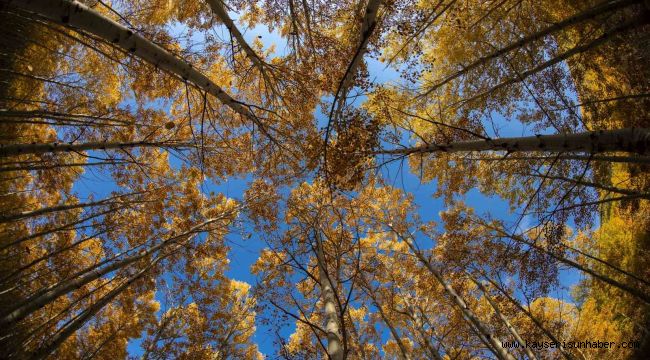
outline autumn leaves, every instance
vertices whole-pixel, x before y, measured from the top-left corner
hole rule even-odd
[[[569,349],[546,353],[504,348],[502,342],[540,338],[562,341],[590,334],[585,319],[595,319],[599,336],[628,337],[644,324],[649,296],[648,252],[643,242],[648,226],[648,99],[647,44],[646,4],[638,0],[574,3],[562,0],[528,1],[263,1],[123,1],[90,3],[67,0],[3,1],[2,16],[14,24],[2,34],[11,42],[2,56],[2,108],[0,112],[0,303],[1,345],[12,358],[125,358],[129,342],[140,337],[142,358],[251,359],[263,357],[253,339],[259,323],[275,338],[277,355],[287,358],[531,358],[582,359],[586,355]],[[401,161],[400,171],[410,171],[445,203],[435,222],[423,221],[415,200],[381,174]],[[227,278],[230,233],[266,243],[251,271],[259,280],[253,285]],[[478,213],[462,202],[466,194],[475,191],[510,204],[510,214]],[[212,190],[232,178],[247,178],[246,188],[237,202]],[[274,45],[249,40],[245,27],[264,26],[287,42]],[[582,276],[572,291],[575,302],[554,298],[566,272]],[[384,60],[400,77],[378,77],[371,58]],[[89,178],[102,182],[110,191],[87,185]]]

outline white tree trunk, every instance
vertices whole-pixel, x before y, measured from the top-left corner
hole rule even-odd
[[[515,152],[579,152],[594,153],[619,151],[643,154],[650,153],[650,129],[640,128],[626,128],[628,129],[604,130],[570,134],[541,135],[524,137],[504,138],[453,142],[444,144],[427,144],[409,148],[378,151],[374,154],[404,155],[443,152],[502,151]]]
[[[468,306],[462,298],[444,278],[440,272],[434,268],[430,262],[414,244],[410,238],[404,237],[398,234],[414,253],[419,260],[429,271],[443,287],[456,306],[460,309],[463,315],[485,340],[489,345],[491,349],[499,359],[510,360],[515,360],[514,356],[509,353],[502,345],[502,343]]]
[[[359,44],[355,54],[347,69],[343,79],[342,78],[340,88],[342,96],[343,99],[353,79],[356,74],[356,70],[361,62],[365,53],[366,53],[369,40],[376,25],[376,19],[379,8],[381,4],[381,0],[369,0],[364,12],[364,16],[359,35]]]
[[[73,144],[61,142],[24,144],[0,144],[0,158],[3,157],[25,154],[32,154],[39,155],[47,153],[76,152],[91,150],[101,150],[124,149],[138,147],[184,148],[194,147],[192,143],[156,142],[137,141],[135,142],[114,143],[110,142],[93,142]]]
[[[10,5],[38,14],[49,19],[54,22],[92,34],[121,48],[139,58],[161,69],[192,83],[199,88],[216,97],[226,106],[235,112],[252,120],[259,126],[261,125],[253,113],[239,102],[235,100],[205,75],[198,71],[189,63],[173,55],[166,50],[122,25],[108,18],[77,1],[71,0],[11,0]]]
[[[263,71],[263,64],[260,58],[246,41],[234,22],[230,17],[222,1],[223,0],[207,0],[208,3],[216,17],[225,25],[247,56],[260,71]]]
[[[29,359],[36,360],[45,359],[64,342],[88,321],[92,317],[113,300],[127,288],[144,275],[156,264],[166,256],[160,256],[155,259],[145,267],[116,288],[112,290],[82,312],[69,323],[57,331],[50,340],[33,354]]]
[[[320,236],[315,229],[316,237],[316,255],[319,271],[319,278],[321,289],[324,314],[325,319],[328,344],[327,345],[327,350],[329,357],[333,360],[342,360],[344,355],[339,326],[339,319],[335,294],[336,285],[333,277],[328,275]]]
[[[637,3],[641,3],[644,0],[624,0],[620,1],[606,1],[601,4],[569,17],[557,23],[551,25],[537,32],[527,36],[487,55],[481,57],[472,63],[466,66],[460,71],[446,77],[441,81],[432,86],[424,93],[420,96],[425,96],[449,82],[484,64],[505,54],[560,30],[581,22],[592,19],[602,14],[614,11]]]

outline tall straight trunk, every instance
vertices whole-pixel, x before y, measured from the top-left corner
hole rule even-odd
[[[327,347],[328,357],[333,360],[342,360],[344,357],[344,351],[341,338],[339,324],[339,320],[336,297],[334,291],[336,291],[336,283],[334,278],[328,275],[320,236],[315,229],[316,239],[316,256],[319,272],[319,279],[321,291],[326,329],[328,342]]]
[[[332,120],[337,119],[341,113],[346,101],[348,91],[356,74],[358,68],[367,50],[368,43],[377,23],[376,17],[382,0],[368,0],[367,5],[363,11],[363,17],[359,35],[358,45],[352,58],[350,61],[346,70],[336,89],[328,118],[329,119],[326,130],[325,143],[327,145],[330,135]],[[359,5],[361,6],[365,0],[360,0]],[[325,146],[325,152],[327,152],[327,146]]]
[[[130,163],[126,161],[101,161],[103,162],[81,163],[71,163],[59,164],[55,163],[44,165],[23,166],[7,167],[2,167],[0,164],[0,172],[21,171],[29,171],[52,170],[61,168],[72,167],[83,167],[106,166],[111,166],[125,164]]]
[[[488,139],[454,142],[443,144],[427,144],[409,148],[378,151],[373,154],[403,155],[437,153],[442,152],[446,153],[492,151],[523,152],[552,152],[556,153],[575,152],[597,153],[602,152],[612,152],[619,151],[643,154],[650,153],[650,129],[636,128],[627,128],[629,129],[603,130],[569,134],[542,135],[522,137]]]
[[[383,321],[389,329],[393,338],[397,344],[402,356],[402,360],[411,360],[407,350],[399,334],[395,328],[390,320],[389,320],[381,307],[381,305],[377,303],[374,304],[377,308]]]
[[[382,1],[380,0],[369,0],[364,12],[359,35],[358,46],[354,55],[347,68],[343,78],[341,80],[339,90],[342,95],[343,99],[354,77],[363,57],[367,50],[367,46],[370,38],[376,26],[377,20],[377,14]]]
[[[499,309],[498,305],[494,301],[489,294],[487,290],[480,281],[476,279],[470,274],[468,273],[469,278],[474,282],[484,295],[485,298],[488,302],[494,311],[497,316],[504,324],[510,333],[515,339],[520,346],[520,347],[529,359],[533,360],[537,360],[537,358],[530,348],[526,347],[526,343],[521,337],[519,333],[516,329]]]
[[[214,96],[233,111],[251,120],[264,130],[263,126],[249,108],[234,99],[204,74],[195,69],[191,64],[176,56],[149,40],[83,4],[74,0],[11,0],[10,4],[26,11],[35,13],[47,18],[53,22],[89,33],[117,46],[150,64],[193,84],[202,90]]]
[[[150,147],[173,148],[193,147],[193,144],[189,143],[159,142],[148,142],[144,141],[126,142],[93,142],[73,144],[60,142],[46,143],[16,144],[0,144],[0,158],[24,154],[30,154],[39,155],[49,153],[72,152],[77,152],[91,150],[103,150],[124,149],[138,147]]]
[[[82,271],[80,275],[51,287],[38,292],[24,301],[20,302],[8,310],[0,319],[0,326],[4,326],[11,325],[23,319],[39,309],[60,297],[93,281],[113,271],[124,268],[129,265],[150,255],[159,250],[163,249],[184,237],[190,238],[195,233],[205,226],[218,220],[218,218],[213,218],[202,223],[196,226],[184,233],[167,239],[145,251],[139,253],[114,262],[111,264],[102,268],[96,267]]]
[[[399,233],[395,232],[408,246],[414,253],[418,259],[429,271],[440,284],[456,306],[459,308],[463,315],[485,340],[491,349],[499,359],[511,360],[515,360],[515,357],[509,353],[507,349],[502,346],[502,343],[469,307],[463,299],[444,278],[440,272],[436,269],[414,244],[411,239],[403,236]]]
[[[414,311],[411,315],[413,318],[420,334],[430,355],[431,355],[433,359],[438,360],[444,360],[444,359],[438,350],[433,345],[427,336],[423,329],[424,325],[420,315]]]
[[[650,200],[650,193],[640,193],[636,191],[625,189],[615,187],[596,183],[584,180],[559,176],[546,175],[542,174],[521,173],[517,173],[517,175],[534,177],[552,180],[557,180],[574,184],[583,186],[590,187],[608,192],[632,196],[638,196],[638,197]]]
[[[555,160],[556,158],[559,160],[568,160],[591,161],[589,162],[598,161],[616,163],[627,163],[646,164],[650,163],[650,156],[625,156],[603,155],[580,155],[576,154],[570,155],[556,154],[558,155],[538,156],[496,156],[488,157],[490,156],[476,157],[465,157],[465,160],[482,161],[509,161],[524,160],[528,161],[539,160]]]
[[[561,343],[561,341],[546,328],[530,311],[526,309],[504,289],[491,279],[484,272],[480,271],[484,278],[489,282],[512,303],[515,307],[529,318],[535,325],[538,328],[552,341],[556,343]],[[567,360],[577,360],[562,347],[557,348]]]
[[[19,281],[19,275],[24,276],[23,272],[39,263],[49,259],[55,256],[70,250],[86,242],[96,238],[98,236],[105,234],[109,232],[109,230],[101,230],[74,242],[74,243],[64,247],[48,253],[33,260],[26,264],[21,266],[14,270],[8,275],[0,279],[0,284],[4,284],[10,281],[15,283]]]
[[[642,0],[634,0],[612,1],[608,0],[594,7],[585,10],[527,36],[487,55],[481,57],[475,61],[463,67],[463,69],[445,78],[441,81],[428,88],[421,96],[425,96],[451,81],[486,63],[491,60],[495,59],[511,51],[541,39],[546,36],[581,22],[589,20],[606,13],[615,11],[635,4],[642,3]]]
[[[24,236],[4,245],[0,246],[0,251],[4,250],[11,247],[32,239],[54,233],[69,230],[74,230],[76,225],[82,224],[87,221],[110,213],[113,211],[118,211],[128,206],[126,205],[122,205],[112,209],[111,209],[90,215],[75,221],[58,226],[54,228],[46,229],[42,231]]]
[[[439,271],[433,267],[431,263],[424,256],[414,245],[410,239],[402,238],[415,254],[418,259],[429,271],[443,287],[445,291],[450,297],[456,306],[460,309],[464,316],[477,330],[489,345],[491,350],[495,352],[495,354],[500,359],[515,360],[515,358],[503,347],[501,342],[489,329],[474,313],[468,306],[462,298],[453,288],[450,284],[446,282]]]
[[[43,110],[15,110],[0,109],[0,123],[16,123],[29,122],[34,119],[51,119],[57,121],[62,121],[66,124],[74,124],[88,126],[98,125],[127,126],[136,124],[134,120],[126,120],[108,116],[78,113],[67,113],[55,111]]]

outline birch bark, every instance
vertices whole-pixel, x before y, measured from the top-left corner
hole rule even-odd
[[[233,111],[251,120],[266,133],[265,127],[246,105],[234,99],[205,75],[197,70],[189,63],[179,58],[147,39],[111,19],[106,17],[77,1],[73,0],[4,0],[2,2],[45,17],[56,23],[92,34],[110,43],[163,70],[193,84],[202,90],[214,96]]]
[[[339,319],[335,294],[336,285],[333,277],[328,275],[320,236],[316,230],[316,255],[319,271],[319,278],[321,289],[326,328],[328,342],[327,347],[328,356],[333,360],[342,360],[344,356],[339,326]]]
[[[423,264],[442,286],[445,291],[460,310],[466,319],[474,326],[481,336],[483,336],[490,346],[492,350],[499,359],[512,360],[516,358],[507,351],[502,345],[502,343],[476,315],[469,307],[463,299],[443,277],[439,271],[433,267],[429,260],[425,258],[421,251],[417,249],[411,239],[396,233],[409,247],[414,253],[420,262]]]
[[[626,128],[628,129],[605,130],[568,134],[542,135],[522,137],[489,139],[454,142],[443,144],[427,144],[409,148],[378,151],[373,154],[405,155],[444,152],[450,153],[461,152],[484,151],[533,152],[583,152],[592,153],[622,151],[643,154],[650,152],[650,129],[638,128]]]

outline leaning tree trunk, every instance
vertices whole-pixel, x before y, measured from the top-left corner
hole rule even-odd
[[[619,151],[642,154],[650,154],[650,129],[636,128],[613,130],[603,130],[570,134],[541,135],[522,137],[489,139],[453,142],[444,144],[427,144],[409,148],[378,151],[373,154],[402,155],[440,153],[495,151],[506,151],[510,153],[519,152],[547,152],[558,153],[577,152],[594,153]]]
[[[144,192],[135,192],[115,196],[97,201],[84,203],[61,205],[43,208],[31,211],[25,211],[13,214],[0,215],[0,223],[10,222],[32,217],[40,216],[52,213],[66,211],[76,209],[99,206],[115,204],[115,200],[126,197],[140,194]],[[137,203],[140,201],[132,201],[129,203]]]
[[[459,308],[463,315],[485,340],[491,349],[499,359],[511,360],[515,360],[514,356],[509,353],[508,350],[503,347],[502,343],[478,317],[469,307],[462,298],[444,278],[440,272],[434,268],[430,262],[414,244],[411,239],[402,236],[396,232],[396,234],[405,241],[408,246],[414,253],[418,259],[429,271],[440,284],[452,300],[455,305]]]
[[[429,339],[429,336],[426,334],[424,329],[425,327],[421,314],[417,312],[414,306],[413,307],[406,296],[403,299],[407,305],[407,310],[408,316],[412,319],[415,324],[416,331],[418,332],[424,343],[429,353],[433,359],[438,360],[444,360],[438,349],[436,349]],[[432,326],[432,331],[434,330]]]
[[[156,44],[131,30],[81,3],[73,0],[3,0],[2,3],[8,3],[26,11],[35,13],[59,24],[89,33],[128,52],[152,65],[193,84],[202,90],[214,96],[233,111],[253,121],[267,135],[265,128],[251,110],[242,103],[234,99],[204,74],[195,69],[191,64],[167,51]]]
[[[222,1],[223,0],[207,0],[207,1],[215,16],[226,26],[233,38],[235,39],[246,55],[260,71],[264,71],[264,64],[260,58],[246,41],[234,22],[230,17]]]
[[[162,254],[151,262],[141,270],[126,281],[105,295],[74,318],[74,320],[55,333],[55,334],[48,342],[33,353],[30,359],[35,360],[40,360],[46,358],[81,327],[91,318],[137,280],[147,273],[149,270],[161,260],[166,257]]]
[[[514,298],[504,289],[500,286],[493,280],[488,277],[484,272],[480,271],[481,275],[489,282],[512,303],[515,307],[529,318],[535,325],[539,329],[552,341],[556,343],[561,343],[560,339],[559,339],[544,326],[541,321],[536,318],[531,312],[526,309]],[[572,354],[566,351],[563,347],[559,347],[558,349],[567,360],[576,360]]]
[[[641,300],[647,304],[650,304],[650,295],[645,292],[599,273],[573,260],[569,259],[543,247],[534,242],[528,241],[524,237],[511,234],[503,229],[493,227],[483,223],[488,228],[498,232],[500,237],[508,238],[528,246],[543,253],[548,255],[557,261],[581,271],[592,276],[593,278],[615,287]]]
[[[377,309],[383,322],[386,324],[402,355],[402,360],[412,360],[402,340],[400,335],[391,321],[383,310],[375,295],[373,290],[370,285],[365,278],[363,274],[358,274],[363,282],[363,286],[367,295],[368,295]]]

